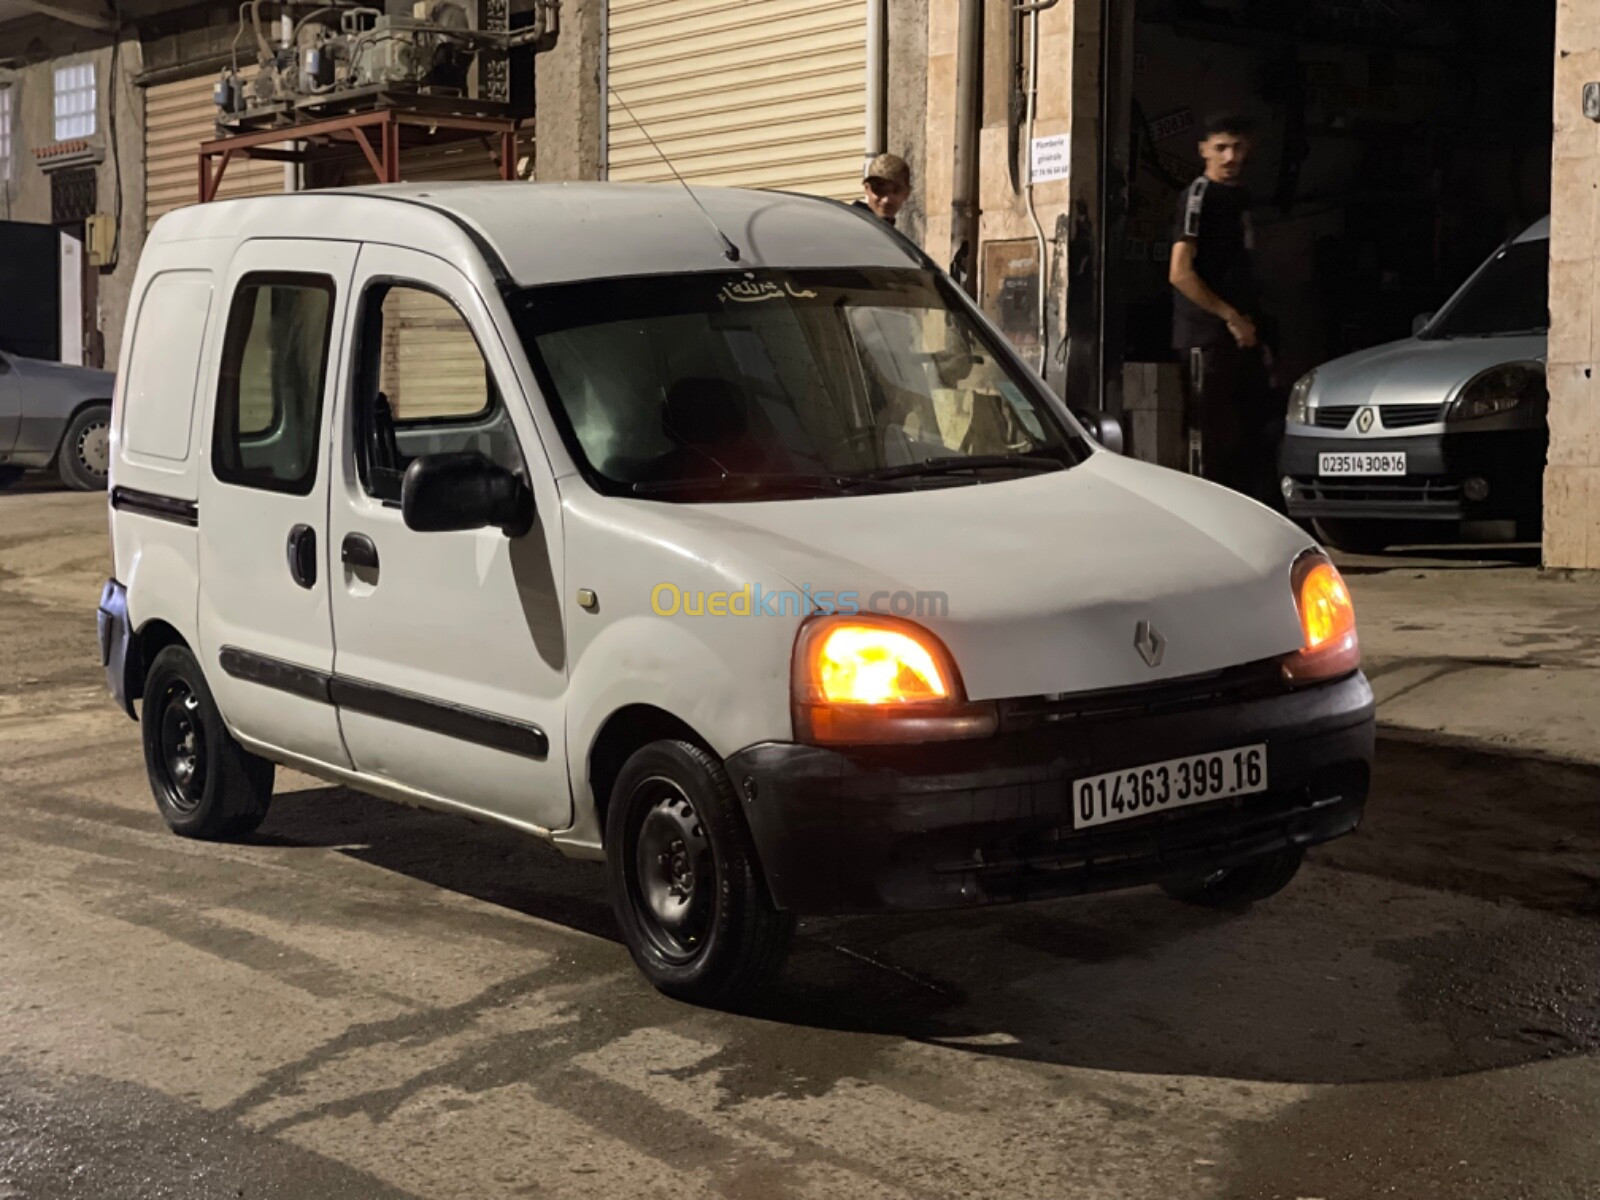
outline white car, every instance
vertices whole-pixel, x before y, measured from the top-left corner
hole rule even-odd
[[[458,184],[314,193],[200,205],[162,217],[145,247],[133,293],[113,426],[110,504],[115,568],[99,610],[109,689],[139,721],[159,811],[178,834],[211,839],[247,835],[266,815],[276,762],[389,798],[502,822],[607,865],[619,927],[640,969],[664,992],[721,1004],[759,984],[780,962],[796,915],[973,906],[1153,883],[1199,904],[1241,905],[1285,886],[1308,846],[1354,830],[1368,791],[1375,728],[1349,597],[1335,568],[1298,528],[1237,494],[1100,449],[961,293],[913,245],[873,218],[827,201],[772,192],[607,185]]]

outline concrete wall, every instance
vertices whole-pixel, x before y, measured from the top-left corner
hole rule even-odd
[[[534,177],[535,181],[590,180],[599,178],[602,159],[602,129],[607,109],[602,96],[601,57],[604,17],[602,0],[564,0],[560,12],[560,31],[556,46],[535,58],[535,156]]]
[[[1082,219],[1093,207],[1098,188],[1098,164],[1095,146],[1098,37],[1096,0],[1064,0],[1039,15],[1040,52],[1035,138],[1071,135],[1071,178],[1035,184],[1034,207],[1046,241],[1040,284],[1047,300],[1048,356],[1045,375],[1059,391],[1064,391],[1066,333],[1068,329],[1068,283],[1073,271],[1074,212]],[[1025,131],[1020,137],[1019,187],[1012,186],[1009,156],[1006,93],[1012,65],[1002,6],[986,6],[980,144],[979,292],[986,280],[982,244],[1013,242],[1018,260],[1032,253],[1037,234],[1027,203],[1028,147]],[[920,241],[937,263],[949,267],[955,247],[952,243],[953,160],[959,0],[931,0],[927,7],[927,69],[926,173],[921,191],[927,214]]]
[[[131,29],[119,36],[114,53],[112,37],[41,19],[12,22],[0,27],[0,45],[20,51],[18,64],[0,73],[0,81],[9,80],[13,90],[13,177],[5,187],[0,213],[9,219],[49,224],[52,218],[50,176],[36,164],[34,150],[54,144],[54,69],[90,60],[95,66],[99,106],[96,135],[90,140],[104,151],[97,169],[97,210],[108,215],[117,213],[120,175],[121,216],[116,263],[99,274],[99,324],[107,366],[115,364],[135,268],[143,240],[144,154],[143,95],[132,81],[142,66],[139,42]]]
[[[1559,0],[1554,117],[1549,375],[1551,444],[1545,482],[1544,560],[1549,567],[1600,569],[1600,385],[1596,361],[1600,356],[1600,125],[1582,115],[1583,84],[1600,81],[1600,6],[1592,0]]]
[[[912,168],[913,193],[897,220],[898,227],[916,242],[923,243],[928,210],[926,200],[927,179],[933,169],[949,170],[948,154],[942,160],[930,159],[927,150],[929,81],[927,66],[929,0],[889,0],[888,41],[889,56],[887,117],[888,121],[887,150],[904,158]]]

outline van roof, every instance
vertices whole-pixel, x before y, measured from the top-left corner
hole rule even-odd
[[[1514,243],[1520,243],[1549,240],[1551,228],[1551,217],[1547,216],[1535,222],[1514,239]]]
[[[387,240],[418,235],[416,223],[432,209],[500,261],[490,267],[522,287],[599,278],[758,268],[897,267],[921,265],[920,251],[869,215],[833,201],[790,193],[695,186],[693,195],[740,252],[734,264],[711,225],[680,184],[445,182],[334,189],[218,202],[181,209],[162,219],[161,241],[210,236],[220,226],[252,236],[295,236],[317,228],[326,236]],[[395,225],[391,237],[375,237],[385,224]]]

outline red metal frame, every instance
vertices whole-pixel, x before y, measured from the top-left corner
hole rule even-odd
[[[450,116],[382,109],[295,125],[243,133],[202,143],[198,151],[199,202],[212,202],[228,166],[235,157],[294,163],[311,162],[327,144],[341,142],[359,147],[380,183],[399,182],[402,150],[402,129],[425,130],[426,145],[496,136],[500,139],[500,178],[508,181],[516,179],[518,131],[517,120],[462,116]],[[307,144],[299,151],[277,148],[290,140]],[[438,137],[440,132],[459,133],[460,138]],[[378,133],[376,149],[369,133]]]

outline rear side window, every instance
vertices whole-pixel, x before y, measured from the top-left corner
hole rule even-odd
[[[310,493],[316,477],[322,408],[335,293],[334,282],[324,275],[252,274],[241,280],[232,300],[222,354],[212,452],[213,474],[224,482],[299,495]]]
[[[140,306],[124,388],[123,442],[129,454],[180,462],[189,459],[196,386],[213,293],[211,273],[204,271],[172,271],[156,276],[146,290]]]

